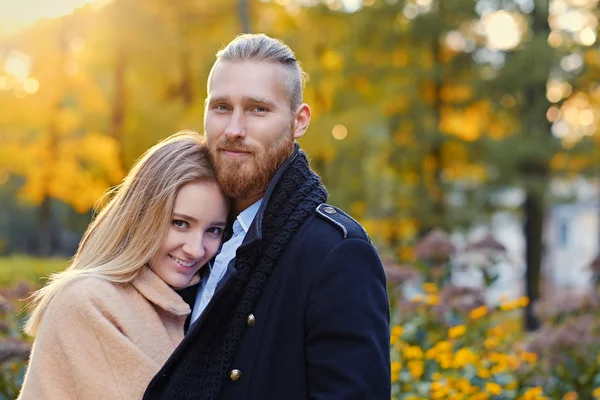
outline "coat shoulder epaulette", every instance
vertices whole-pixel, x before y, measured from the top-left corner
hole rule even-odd
[[[322,203],[317,207],[316,212],[318,216],[331,223],[342,232],[344,239],[349,238],[357,238],[364,239],[370,242],[370,238],[364,228],[355,220],[343,211],[338,208],[328,204]]]

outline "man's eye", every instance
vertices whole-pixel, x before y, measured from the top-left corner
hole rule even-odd
[[[186,221],[180,220],[174,220],[173,219],[172,224],[178,228],[182,228],[182,229],[190,227],[189,226],[189,225]]]
[[[215,109],[221,111],[225,111],[229,110],[229,107],[225,105],[219,104],[214,107]]]
[[[266,107],[263,107],[259,106],[254,108],[254,111],[261,113],[266,112],[268,111]]]

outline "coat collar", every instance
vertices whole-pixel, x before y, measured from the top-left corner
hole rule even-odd
[[[150,302],[168,312],[178,316],[185,316],[191,313],[191,308],[174,289],[165,282],[148,267],[144,266],[137,277],[131,282],[132,286]],[[187,286],[191,286],[197,284],[200,280],[200,276],[196,274]]]
[[[269,200],[282,176],[292,162],[292,161],[296,159],[300,150],[299,144],[295,142],[293,153],[280,167],[275,174],[268,187],[259,209],[248,231],[240,248],[243,248],[252,244],[262,239],[262,222],[264,213],[269,201]]]

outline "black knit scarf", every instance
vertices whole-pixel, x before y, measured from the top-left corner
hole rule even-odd
[[[252,311],[260,296],[267,280],[289,242],[306,219],[314,213],[317,206],[327,200],[327,193],[316,174],[311,171],[305,154],[296,146],[294,153],[289,161],[282,166],[278,174],[280,178],[273,181],[274,188],[270,188],[270,197],[263,200],[267,202],[262,221],[262,239],[253,245],[239,249],[236,260],[237,275],[229,282],[220,297],[216,298],[212,307],[206,310],[200,325],[186,348],[181,351],[179,359],[172,372],[168,383],[159,398],[184,400],[191,399],[213,400],[218,398],[242,336],[247,328],[247,315]]]

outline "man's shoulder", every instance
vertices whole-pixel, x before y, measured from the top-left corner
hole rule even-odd
[[[319,221],[325,222],[325,226],[332,228],[340,235],[342,239],[361,239],[370,242],[370,238],[365,230],[356,220],[339,208],[326,203],[321,203],[315,210],[315,220],[318,224]]]

